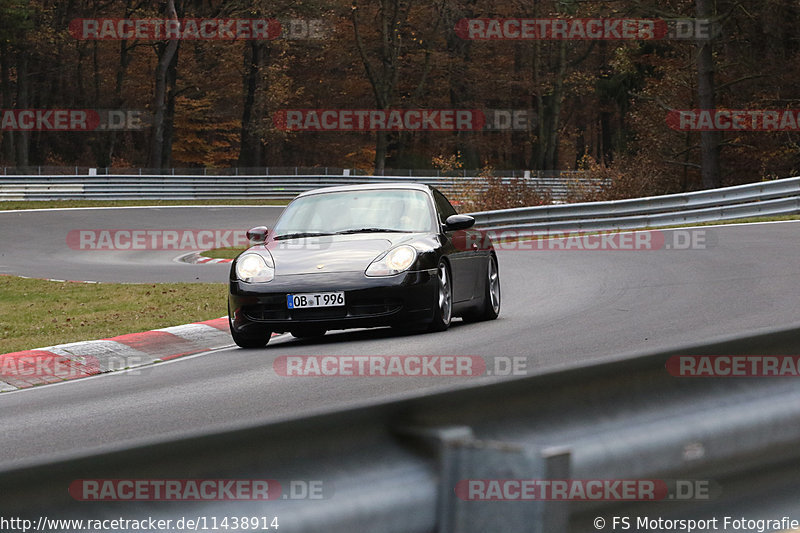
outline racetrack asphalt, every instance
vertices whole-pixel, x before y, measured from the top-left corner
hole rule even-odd
[[[401,334],[389,329],[333,331],[321,339],[301,341],[288,336],[277,337],[263,350],[224,349],[137,370],[0,395],[0,422],[4,431],[0,441],[0,468],[4,469],[41,460],[257,423],[450,388],[473,385],[482,380],[511,379],[494,377],[464,378],[302,378],[277,376],[272,362],[281,355],[461,355],[526,357],[529,375],[746,333],[799,325],[800,315],[800,221],[704,228],[709,245],[705,249],[644,251],[534,250],[499,251],[504,306],[498,321],[465,325],[457,320],[448,332],[432,334]],[[38,212],[0,214],[0,272],[40,277],[105,281],[225,281],[228,266],[174,264],[174,252],[81,252],[65,245],[65,233],[74,228],[244,228],[272,222],[281,208],[230,208],[144,209]]]
[[[82,249],[80,240],[75,238],[82,231],[90,231],[99,241],[103,230],[143,230],[163,233],[172,230],[181,230],[181,236],[186,232],[212,231],[220,234],[219,243],[232,242],[232,237],[224,233],[229,230],[245,231],[256,226],[273,224],[284,207],[233,207],[181,207],[93,209],[74,209],[0,212],[0,273],[80,281],[147,283],[162,282],[219,282],[225,280],[230,265],[220,264],[187,265],[174,260],[191,251],[169,243],[161,249],[135,250],[95,250],[86,245]],[[127,236],[120,244],[127,246],[133,241]]]

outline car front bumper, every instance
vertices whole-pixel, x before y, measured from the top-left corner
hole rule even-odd
[[[238,331],[257,327],[277,332],[283,332],[305,326],[324,328],[329,330],[392,325],[425,323],[432,319],[438,291],[436,269],[401,273],[395,276],[379,277],[368,277],[362,272],[303,274],[277,277],[269,283],[245,283],[238,280],[230,280],[229,310],[233,327]],[[287,294],[345,291],[345,306],[304,309],[288,309]]]

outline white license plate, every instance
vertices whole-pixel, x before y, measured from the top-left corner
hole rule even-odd
[[[327,293],[287,294],[287,305],[289,309],[300,309],[309,308],[328,307],[345,306],[345,301],[344,292],[331,292]]]

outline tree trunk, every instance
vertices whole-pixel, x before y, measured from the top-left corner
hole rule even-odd
[[[120,41],[119,52],[119,61],[115,80],[114,97],[113,104],[115,109],[121,109],[124,103],[122,92],[128,68],[132,60],[130,53],[132,46],[129,46],[128,40],[124,39]],[[102,153],[98,159],[98,166],[112,166],[118,136],[118,132],[112,130],[108,136],[108,140]],[[130,18],[138,7],[133,5],[131,0],[127,0],[125,10],[125,19]]]
[[[148,161],[148,167],[152,169],[161,169],[164,150],[164,134],[167,103],[168,71],[177,52],[179,44],[179,39],[171,39],[165,44],[156,45],[156,52],[158,56],[158,63],[156,68],[153,113],[153,122],[151,143]],[[174,0],[168,0],[166,10],[166,19],[178,19],[177,15]]]
[[[452,109],[470,109],[475,108],[474,84],[470,83],[468,79],[467,66],[470,62],[472,47],[472,41],[459,37],[454,31],[446,31],[445,36],[448,55],[448,84],[449,104]],[[468,142],[468,138],[477,134],[470,132],[456,132],[452,133],[456,138],[455,148],[453,155],[460,153],[465,168],[478,168],[481,162],[480,143]],[[461,19],[470,19],[474,17],[474,0],[468,0],[447,5],[443,10],[443,28],[450,29]]]
[[[164,118],[164,131],[161,164],[161,168],[165,169],[172,166],[172,162],[171,155],[174,137],[174,123],[176,103],[176,94],[178,50],[176,50],[167,72],[167,100]]]
[[[240,151],[238,162],[239,168],[254,168],[262,165],[262,142],[258,127],[261,116],[256,101],[258,93],[265,89],[261,86],[262,70],[269,55],[269,48],[264,43],[257,41],[250,41],[245,45],[244,58],[244,74],[243,79],[244,99],[240,145]]]
[[[29,90],[28,67],[28,55],[25,50],[20,50],[18,54],[18,58],[17,107],[19,109],[27,109],[29,106]],[[29,155],[30,131],[20,131],[16,137],[16,163],[18,167],[24,168],[29,166]]]
[[[385,170],[385,166],[387,154],[388,136],[388,132],[384,131],[379,131],[375,133],[377,134],[374,170],[374,175],[383,175]]]
[[[583,158],[586,153],[586,132],[584,126],[578,126],[578,134],[575,141],[575,150],[576,156],[575,161],[574,170],[579,170]]]
[[[698,85],[699,107],[703,109],[712,110],[716,109],[715,94],[714,73],[715,72],[711,40],[698,42],[698,57],[697,61],[698,73]],[[720,166],[720,132],[705,131],[701,134],[701,184],[704,189],[721,187]],[[711,0],[696,0],[697,19],[710,19],[712,15]]]
[[[11,61],[8,45],[6,42],[0,40],[0,86],[2,101],[2,107],[6,109],[10,109],[14,107],[12,103],[13,101],[10,78],[10,70],[9,65]],[[4,163],[8,165],[13,165],[14,161],[14,136],[12,131],[4,131],[2,135],[2,155]]]
[[[548,142],[545,160],[547,167],[543,170],[557,170],[558,166],[559,152],[559,135],[561,106],[563,97],[563,82],[566,70],[566,42],[562,40],[559,44],[559,51],[557,72],[551,99],[550,112],[549,131],[547,137]]]
[[[537,113],[537,129],[536,142],[532,145],[531,166],[536,170],[544,170],[546,145],[546,130],[545,125],[546,115],[541,83],[542,63],[541,57],[542,53],[541,48],[541,41],[534,41],[533,52],[533,82],[535,89],[535,97]]]
[[[607,111],[602,111],[600,114],[601,142],[602,151],[599,153],[602,155],[601,160],[604,165],[608,166],[612,164],[614,153],[612,128],[611,126],[613,117],[611,112]]]
[[[379,12],[381,45],[378,59],[379,67],[375,69],[369,59],[360,29],[359,12],[359,5],[354,1],[351,13],[355,42],[375,97],[376,109],[385,111],[389,109],[396,90],[399,74],[399,60],[402,43],[399,29],[404,25],[407,19],[409,6],[403,5],[400,0],[380,0]],[[378,131],[376,135],[375,164],[375,174],[381,174],[385,171],[388,141],[388,132]]]

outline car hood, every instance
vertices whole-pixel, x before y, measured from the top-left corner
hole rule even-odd
[[[267,248],[274,259],[276,276],[316,273],[321,274],[337,272],[363,272],[375,258],[384,252],[398,245],[413,242],[427,234],[391,233],[371,233],[367,234],[340,235],[272,241],[268,240],[264,245],[256,247],[256,250]]]

